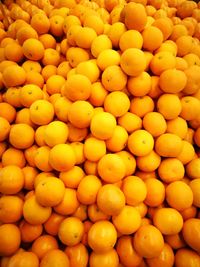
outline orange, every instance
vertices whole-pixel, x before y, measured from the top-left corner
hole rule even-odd
[[[199,254],[195,252],[195,251],[188,248],[182,248],[178,250],[175,255],[175,265],[178,267],[196,267],[200,266],[200,258]]]
[[[68,119],[70,123],[74,126],[83,129],[81,128],[85,128],[89,126],[93,116],[94,112],[93,106],[88,102],[84,100],[78,100],[76,101],[70,105],[68,112]]]
[[[128,79],[127,86],[128,90],[133,96],[138,97],[144,96],[148,94],[151,89],[151,76],[146,72],[142,72],[142,73],[135,77],[131,77]]]
[[[139,32],[143,30],[144,29],[147,22],[147,15],[145,9],[143,5],[139,3],[134,3],[130,2],[132,3],[128,3],[123,9],[121,13],[121,18],[124,22],[126,26],[129,30],[131,29],[138,30]],[[134,22],[132,19],[134,16]]]
[[[5,68],[2,74],[3,74],[3,81],[4,85],[8,88],[9,87],[13,87],[23,85],[26,79],[26,74],[25,70],[21,67],[17,65],[10,65]]]
[[[136,162],[138,167],[141,171],[150,172],[154,171],[159,167],[161,160],[161,158],[153,149],[149,154],[145,156],[141,156],[137,158]]]
[[[47,126],[48,125],[43,125],[41,126],[40,126],[36,129],[35,134],[35,140],[37,145],[40,146],[45,146],[46,144],[44,140],[44,133]]]
[[[28,73],[27,71],[26,78],[26,84],[34,84],[40,87],[41,88],[43,87],[44,83],[44,79],[40,73],[33,71],[29,71]]]
[[[174,181],[178,181],[182,179],[184,176],[184,166],[181,161],[175,158],[167,158],[162,161],[158,169],[158,173],[160,177],[160,179],[166,183],[170,183]]]
[[[126,173],[125,176],[128,176],[133,174],[136,168],[136,163],[135,159],[132,154],[124,150],[120,150],[122,151],[117,152],[117,155],[119,155],[123,161],[125,165],[126,169]]]
[[[88,243],[91,249],[93,249],[94,252],[99,253],[103,253],[108,251],[114,247],[116,243],[117,239],[117,232],[115,228],[111,222],[103,220],[96,222],[90,227],[88,234]]]
[[[176,65],[176,59],[174,55],[170,52],[165,50],[164,51],[160,51],[155,54],[150,63],[150,68],[152,72],[156,75],[160,75],[163,71],[170,69],[173,69]]]
[[[88,210],[87,211],[89,220],[94,223],[98,221],[105,220],[109,220],[111,216],[107,215],[101,210],[98,208],[97,204],[92,204],[88,206]]]
[[[193,37],[187,35],[183,35],[176,39],[176,43],[178,48],[177,55],[182,57],[190,53],[192,49],[193,41]]]
[[[24,149],[28,148],[33,145],[34,139],[34,131],[32,127],[26,124],[20,123],[12,126],[9,135],[9,142],[16,148],[20,149]],[[23,140],[20,140],[20,137],[23,136]]]
[[[54,114],[54,110],[53,105],[46,100],[42,99],[40,100],[36,100],[30,107],[30,117],[33,123],[37,124],[38,125],[44,125],[49,123],[53,120]]]
[[[64,196],[62,200],[58,205],[54,207],[54,211],[58,213],[60,215],[68,215],[72,214],[76,211],[79,206],[79,204],[76,193],[76,190],[69,188],[65,188],[65,191]]]
[[[106,33],[111,41],[113,46],[113,47],[118,48],[119,46],[119,41],[122,35],[122,34],[126,32],[126,25],[125,27],[124,23],[120,22],[115,22],[117,23],[112,24],[108,29]]]
[[[116,126],[116,121],[115,117],[111,114],[107,112],[102,112],[93,116],[91,120],[90,127],[91,132],[93,135],[95,137],[99,139],[104,140],[108,139],[111,137],[112,137],[114,130]]]
[[[43,230],[43,226],[41,224],[35,225],[33,225],[28,223],[24,220],[22,220],[19,225],[19,227],[21,234],[21,238],[23,242],[32,242],[36,239],[41,235]]]
[[[16,62],[18,63],[22,61],[24,56],[23,53],[22,47],[19,44],[15,43],[10,43],[12,44],[7,44],[4,49],[4,54],[6,59],[12,61]]]
[[[178,38],[182,36],[186,36],[188,33],[188,31],[185,25],[178,23],[179,24],[175,24],[173,27],[172,32],[169,38],[170,39],[174,41],[175,42]]]
[[[13,165],[9,165],[0,169],[1,182],[0,187],[0,192],[4,194],[10,195],[20,192],[24,185],[24,175],[22,170],[20,167]]]
[[[24,85],[24,86],[20,88],[20,100],[23,106],[28,107],[30,107],[33,102],[40,99],[43,99],[43,93],[39,86],[32,84],[27,84],[29,85]]]
[[[39,13],[35,14],[34,14],[31,19],[30,24],[37,32],[39,35],[44,34],[48,32],[50,28],[50,22],[48,18],[45,14]]]
[[[124,178],[126,172],[126,168],[124,163],[120,156],[114,153],[113,154],[109,153],[105,155],[99,160],[97,167],[99,175],[103,181],[111,183],[114,183],[119,181]]]
[[[200,185],[200,179],[196,179],[192,180],[189,184],[189,185],[193,193],[193,205],[196,205],[194,206],[199,207],[200,205],[200,200],[198,192]]]
[[[189,178],[194,179],[199,178],[199,168],[200,164],[199,166],[200,161],[199,158],[194,158],[194,159],[190,161],[188,165],[186,167],[186,172],[189,177]]]
[[[53,265],[57,265],[61,267],[69,267],[70,265],[69,260],[66,254],[61,250],[57,249],[53,249],[53,250],[47,252],[42,259],[40,263],[40,267],[51,267]]]
[[[86,26],[80,28],[79,29],[75,35],[75,41],[77,46],[82,48],[87,49],[91,48],[91,45],[93,41],[97,36],[97,35],[94,29]]]
[[[65,254],[66,253],[68,257],[70,262],[70,266],[73,267],[74,267],[78,266],[83,267],[87,266],[89,257],[88,252],[85,246],[81,243],[80,243],[76,245],[71,247],[67,247],[65,250]]]
[[[85,175],[83,170],[79,166],[75,166],[69,170],[65,172],[60,172],[59,177],[64,183],[66,187],[71,188],[77,188],[80,182]]]
[[[118,255],[115,249],[112,249],[108,251],[103,253],[94,252],[94,250],[90,255],[89,262],[91,267],[101,267],[99,266],[106,267],[112,266],[114,267],[118,267],[119,265],[119,260]]]
[[[188,130],[187,122],[182,118],[181,117],[177,117],[177,118],[170,120],[167,122],[167,132],[170,133],[178,135],[180,138],[184,139],[186,137]]]
[[[152,52],[160,47],[163,41],[163,35],[162,31],[158,28],[154,26],[148,26],[147,29],[146,27],[142,33],[143,41],[143,48],[148,51],[150,51]]]
[[[134,131],[142,128],[142,119],[138,116],[137,115],[130,112],[126,112],[124,115],[118,118],[118,124],[124,128],[125,128],[128,133],[130,133],[134,132]]]
[[[57,73],[60,77],[61,76],[66,79],[67,77],[68,72],[71,70],[71,67],[68,61],[63,61],[65,62],[61,62],[58,66],[57,69]]]
[[[199,253],[200,249],[199,244],[199,228],[200,220],[196,218],[193,218],[186,220],[183,225],[182,234],[183,232],[183,237],[185,241],[187,244],[188,245],[197,252]],[[193,237],[195,236],[197,238],[192,238],[193,235]]]
[[[53,237],[49,235],[42,235],[36,239],[33,243],[31,247],[31,251],[36,254],[39,259],[42,259],[47,252],[58,248],[58,244],[56,239]]]
[[[56,66],[52,65],[47,65],[45,66],[44,66],[41,72],[42,75],[45,81],[45,83],[48,79],[50,77],[55,74],[56,74],[57,70]]]
[[[182,248],[186,246],[186,245],[181,234],[179,232],[178,234],[172,235],[167,235],[165,236],[165,240],[167,243],[168,244],[173,248],[171,249],[177,249],[175,250]]]
[[[58,214],[54,212],[52,212],[51,216],[49,218],[44,224],[44,228],[47,233],[48,234],[52,236],[56,236],[58,234],[58,230],[61,222],[64,220],[64,216]]]
[[[110,184],[109,184],[102,186],[99,190],[97,196],[97,205],[101,211],[102,210],[105,214],[110,215],[117,215],[121,212],[125,205],[125,198],[123,193],[117,186]]]
[[[34,157],[38,147],[37,145],[34,145],[24,151],[24,155],[27,162],[31,167],[35,167]]]
[[[22,252],[14,254],[10,259],[8,265],[8,267],[12,267],[17,266],[21,267],[25,265],[24,264],[27,266],[34,267],[38,267],[39,265],[39,260],[36,254],[32,252],[22,251]]]
[[[50,26],[50,32],[53,36],[58,37],[62,36],[63,34],[63,30],[64,18],[62,16],[58,15],[54,15],[49,18]]]
[[[1,127],[0,132],[0,140],[1,142],[5,140],[8,136],[11,128],[10,124],[4,117],[0,117],[0,129]]]
[[[103,51],[110,49],[112,49],[112,43],[110,39],[109,39],[107,35],[103,34],[100,34],[100,35],[96,37],[93,41],[91,45],[91,51],[92,55],[96,58],[98,58],[98,57],[101,53]],[[101,18],[98,18],[97,16],[92,16],[97,20]],[[88,18],[89,20],[89,17]]]
[[[150,112],[146,114],[143,119],[143,125],[144,129],[150,133],[153,137],[157,137],[165,133],[166,129],[167,129],[167,125],[165,119],[162,114],[161,114],[157,112]]]
[[[114,65],[119,65],[120,63],[120,54],[116,51],[112,49],[106,49],[102,51],[101,50],[101,54],[100,52],[97,58],[97,64],[99,68],[103,71],[108,67]]]
[[[79,201],[83,204],[87,205],[92,204],[96,202],[97,194],[102,185],[100,180],[97,176],[93,175],[86,175],[80,182],[77,189],[77,197]]]
[[[57,67],[60,63],[60,56],[59,52],[55,49],[51,48],[46,48],[44,51],[44,56],[43,54],[42,62],[44,66],[51,65],[55,66]]]
[[[151,225],[143,225],[145,226],[141,226],[135,234],[133,238],[133,244],[136,251],[139,255],[145,258],[149,258],[158,257],[163,249],[164,245],[164,241],[163,237],[161,233],[155,226]]]
[[[144,201],[145,204],[151,207],[156,207],[162,204],[165,199],[165,188],[163,184],[160,180],[153,178],[148,178],[144,181],[147,189],[147,195]]]
[[[134,207],[127,205],[123,207],[123,208],[119,213],[119,214],[112,216],[112,221],[118,232],[125,235],[131,234],[137,231],[139,228],[141,224],[141,217],[139,211]]]
[[[121,91],[125,86],[127,82],[127,77],[126,75],[119,66],[115,65],[110,65],[112,66],[109,66],[103,71],[101,80],[102,84],[106,90],[111,91],[109,92],[116,91]]]
[[[156,227],[160,230],[162,234],[169,235],[176,234],[180,232],[183,226],[183,219],[181,215],[176,209],[170,208],[159,208],[155,213],[153,217],[153,222]]]
[[[200,66],[195,64],[191,66],[189,66],[186,70],[185,68],[185,73],[187,77],[187,83],[184,89],[183,88],[183,92],[190,95],[191,94],[197,93],[198,91],[200,81],[199,76],[200,70]]]
[[[111,152],[118,152],[123,150],[126,145],[128,138],[128,134],[126,130],[122,127],[118,125],[117,125],[115,129],[112,137],[107,140],[106,141],[106,145],[107,149]]]
[[[146,66],[146,59],[145,55],[143,51],[137,48],[128,48],[122,53],[121,58],[120,64],[122,69],[127,75],[132,76],[137,76],[143,72],[145,70]]]
[[[75,72],[77,74],[81,74],[87,77],[88,77],[91,82],[92,83],[96,82],[98,79],[100,75],[100,72],[98,67],[96,63],[96,60],[90,60],[88,61],[80,62],[77,66]]]
[[[197,208],[193,206],[192,206],[188,208],[182,211],[181,210],[181,214],[182,216],[184,221],[189,220],[187,219],[195,218],[197,214]]]
[[[165,157],[177,157],[181,151],[182,149],[183,144],[181,139],[178,135],[171,133],[164,133],[157,138],[155,144],[155,150],[158,155]]]
[[[91,83],[89,79],[85,76],[81,74],[76,74],[71,76],[70,76],[67,80],[64,86],[64,94],[69,100],[73,101],[82,100],[86,100],[89,98],[91,91]],[[81,88],[80,86],[81,84]]]
[[[174,69],[169,69],[162,72],[159,79],[159,85],[162,90],[166,93],[178,93],[182,91],[185,87],[187,82],[187,77],[185,73],[183,71]]]
[[[25,57],[29,59],[30,60],[41,60],[44,55],[44,47],[42,43],[38,40],[33,38],[28,38],[30,39],[25,40],[22,47]]]
[[[70,123],[68,123],[69,133],[68,140],[71,142],[76,142],[81,141],[85,139],[88,133],[88,128],[79,128],[74,126]]]
[[[70,66],[72,67],[76,67],[79,63],[84,62],[88,60],[89,60],[90,56],[88,52],[82,48],[77,47],[73,47],[73,45],[71,48],[70,46],[66,52],[66,57],[69,62]]]
[[[55,50],[56,45],[56,41],[54,37],[51,35],[47,33],[43,34],[42,33],[39,37],[40,42],[42,43],[45,49],[50,48],[54,48]]]
[[[85,158],[83,150],[83,145],[84,147],[83,143],[79,142],[74,142],[69,145],[72,147],[72,148],[75,154],[76,161],[75,165],[76,163],[77,165],[82,164],[85,160]]]
[[[61,91],[62,86],[65,84],[65,80],[62,76],[58,75],[52,75],[51,78],[50,76],[46,82],[46,87],[47,93],[51,95],[53,94],[60,93]]]
[[[166,243],[165,243],[163,248],[159,256],[158,257],[150,258],[152,259],[147,259],[147,264],[148,262],[149,267],[160,267],[158,266],[168,267],[173,266],[174,262],[174,253],[171,247]]]
[[[71,101],[64,97],[60,97],[55,101],[54,106],[55,114],[60,121],[66,122],[68,121],[68,117],[67,117],[70,104],[71,106]],[[68,124],[68,126],[70,130],[70,126]]]
[[[79,16],[71,15],[67,15],[69,16],[65,17],[63,25],[63,29],[66,34],[67,34],[68,31],[71,26],[76,25],[81,25],[81,23],[78,17]]]
[[[7,147],[7,143],[5,142],[0,142],[0,157],[2,160],[2,156],[5,151],[6,151]]]
[[[153,99],[149,96],[146,95],[142,97],[134,97],[131,101],[130,112],[135,114],[141,118],[145,116],[148,113],[153,111],[154,109],[154,103]]]
[[[33,190],[34,188],[34,183],[35,179],[39,172],[38,171],[36,168],[30,166],[26,166],[21,170],[23,170],[24,176],[24,189],[29,190]]]
[[[186,96],[181,98],[181,103],[182,109],[180,115],[183,119],[188,120],[194,120],[198,116],[200,109],[200,103],[199,99],[196,98],[192,96]]]
[[[35,189],[35,194],[37,202],[43,206],[45,206],[49,207],[58,205],[62,200],[64,196],[65,189],[64,184],[61,180],[55,177],[47,177],[47,178],[38,183],[37,187]]]
[[[177,210],[181,211],[191,207],[191,206],[193,202],[193,193],[190,187],[185,183],[181,181],[177,181],[170,183],[166,188],[166,199],[169,206],[176,209]]]
[[[141,49],[143,44],[143,40],[142,36],[140,32],[136,30],[126,30],[128,31],[124,32],[120,38],[119,42],[119,46],[122,52],[129,48],[136,48]]]
[[[158,100],[157,105],[158,112],[162,114],[163,115],[165,119],[174,119],[178,117],[180,115],[181,111],[181,102],[177,95],[171,94],[164,94],[160,96]]]
[[[66,171],[73,167],[75,164],[76,159],[75,158],[75,154],[72,148],[67,144],[56,144],[51,150],[49,156],[49,162],[50,164],[55,170],[60,171]],[[67,158],[63,155],[66,155],[66,152],[68,156]]]
[[[116,250],[117,252],[121,263],[125,265],[123,266],[129,266],[134,265],[136,266],[140,264],[142,260],[142,257],[137,254],[134,248],[132,243],[132,239],[131,236],[123,236],[119,238],[118,239],[116,247]]]
[[[68,127],[64,122],[58,121],[53,121],[46,126],[44,130],[44,142],[50,147],[52,147],[58,144],[62,144],[66,143],[68,136]]]
[[[95,162],[99,160],[100,158],[106,154],[106,146],[105,141],[97,139],[98,138],[92,137],[88,137],[85,141],[83,149],[84,149],[84,154],[86,158],[87,159],[91,161],[95,161]]]
[[[4,224],[0,225],[0,236],[1,240],[0,247],[0,255],[3,256],[10,256],[13,254],[19,249],[21,241],[21,237],[19,228],[14,224]]]
[[[20,28],[16,33],[16,37],[20,45],[24,45],[23,44],[27,39],[31,38],[38,39],[38,35],[36,30],[29,25],[25,25],[21,27]]]
[[[144,156],[148,154],[153,150],[154,142],[152,135],[145,130],[135,130],[130,136],[129,134],[128,143],[128,147],[130,151],[133,155],[140,156]]]
[[[126,201],[127,204],[133,206],[137,205],[140,203],[144,201],[147,195],[147,191],[145,183],[139,177],[135,176],[127,176],[123,181],[122,188]]]
[[[0,219],[2,223],[14,223],[20,220],[22,216],[23,200],[17,196],[8,196],[4,195],[6,196],[2,196],[0,200],[0,208],[1,206],[0,213]]]
[[[78,218],[74,217],[68,217],[61,222],[58,233],[58,236],[62,243],[68,246],[73,246],[78,244],[81,240],[84,232],[84,228],[83,224]]]
[[[33,224],[41,224],[45,222],[50,217],[51,213],[51,208],[49,207],[44,207],[39,204],[36,200],[35,194],[29,198],[25,200],[23,208],[23,214],[24,218],[28,223]]]

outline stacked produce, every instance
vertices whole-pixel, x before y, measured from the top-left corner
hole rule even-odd
[[[200,267],[200,89],[200,5],[193,1],[181,0],[138,0],[134,1],[116,0],[5,0],[0,9],[0,233],[0,267],[149,267]]]

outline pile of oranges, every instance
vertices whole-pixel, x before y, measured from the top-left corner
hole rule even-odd
[[[200,267],[200,82],[200,4],[186,0],[137,0],[133,1],[119,0],[5,0],[0,9],[0,267],[191,267]]]

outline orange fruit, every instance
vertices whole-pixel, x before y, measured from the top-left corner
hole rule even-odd
[[[45,222],[50,217],[51,213],[51,208],[49,207],[44,207],[39,204],[36,199],[35,195],[32,195],[31,197],[25,200],[23,208],[23,214],[24,218],[28,223],[33,224],[41,224]]]
[[[173,248],[171,249],[177,249],[175,250],[182,248],[186,246],[186,245],[181,234],[179,233],[177,234],[171,235],[167,235],[165,236],[165,240],[167,243],[168,244]]]
[[[189,247],[196,251],[198,254],[200,250],[199,243],[199,228],[200,220],[197,218],[192,218],[187,220],[186,220],[183,225],[182,234],[183,232],[183,237],[185,241]],[[192,235],[197,237],[195,239],[191,237],[193,236]]]
[[[153,111],[154,109],[154,102],[152,98],[150,96],[146,95],[142,97],[134,97],[131,101],[130,112],[133,113],[141,118],[145,116],[148,113]]]
[[[143,41],[143,47],[145,50],[153,52],[154,51],[160,47],[163,41],[163,35],[162,31],[158,28],[154,26],[149,26],[145,28],[142,33]]]
[[[33,243],[31,247],[31,251],[36,254],[39,259],[42,259],[47,252],[58,248],[58,244],[56,239],[53,237],[49,235],[42,235],[36,239]]]
[[[24,220],[22,220],[19,225],[20,233],[21,231],[21,238],[23,242],[28,242],[28,243],[32,242],[40,236],[41,236],[43,230],[43,226],[41,224],[35,225],[30,224]]]
[[[134,3],[130,2],[132,3],[128,3],[124,8],[121,13],[121,18],[124,22],[126,26],[129,30],[131,29],[138,30],[139,32],[143,30],[144,29],[147,22],[147,15],[144,6],[140,3]],[[132,20],[133,16],[135,18],[134,21]]]
[[[0,248],[0,255],[3,256],[10,256],[16,252],[19,249],[21,241],[21,237],[19,228],[14,224],[4,224],[0,225],[0,235],[1,239]]]
[[[58,144],[62,144],[66,143],[68,136],[68,127],[64,122],[58,121],[53,121],[46,126],[44,130],[44,142],[50,147],[52,147]]]
[[[191,267],[193,266],[198,267],[200,264],[200,258],[198,253],[197,253],[193,250],[186,248],[182,248],[178,250],[175,255],[175,265],[178,267]]]
[[[43,93],[39,86],[32,84],[27,84],[29,85],[24,85],[24,86],[20,88],[20,100],[23,106],[28,107],[30,107],[33,102],[40,99],[43,99]]]
[[[183,119],[188,120],[194,120],[198,116],[200,108],[200,103],[199,99],[196,98],[192,96],[186,96],[181,98],[181,103],[182,109],[180,115]]]
[[[85,175],[83,170],[78,166],[75,166],[68,171],[64,172],[60,172],[59,177],[64,183],[68,188],[77,188],[80,182]]]
[[[163,248],[159,256],[149,259],[146,260],[149,266],[150,267],[156,267],[160,266],[167,267],[173,266],[174,262],[174,253],[171,247],[166,243],[165,243]]]
[[[184,71],[187,77],[187,83],[184,89],[183,88],[183,92],[190,95],[191,94],[197,93],[198,91],[200,80],[199,81],[200,66],[196,64],[190,66]]]
[[[116,65],[113,65],[106,67],[102,74],[101,81],[105,89],[111,92],[116,91],[121,91],[126,85],[127,81],[127,77],[126,75],[120,67]]]
[[[104,140],[108,139],[111,137],[112,137],[114,130],[116,126],[116,121],[115,117],[111,114],[107,112],[102,112],[93,116],[91,120],[90,127],[91,132],[93,135],[95,137],[99,139]]]
[[[66,245],[69,246],[73,246],[78,244],[81,240],[84,232],[84,228],[83,223],[77,218],[72,216],[67,218],[62,221],[59,227],[58,236],[61,242]]]
[[[123,193],[117,186],[110,184],[109,184],[102,186],[99,190],[97,196],[97,205],[101,211],[102,210],[105,214],[110,215],[118,215],[125,205],[125,198]]]
[[[12,267],[17,266],[21,267],[25,264],[27,266],[34,267],[38,267],[39,265],[39,260],[36,254],[32,252],[23,251],[15,254],[10,258],[8,266]]]
[[[8,196],[4,195],[6,196],[2,196],[0,200],[0,208],[1,206],[0,213],[0,219],[2,223],[14,223],[20,220],[22,216],[23,200],[17,196]]]
[[[162,234],[169,235],[176,234],[180,232],[183,226],[183,219],[181,215],[176,209],[172,208],[159,208],[155,213],[153,217],[153,222],[156,227],[160,230]]]
[[[106,141],[106,145],[107,149],[111,152],[118,152],[123,150],[126,145],[128,138],[128,134],[126,130],[122,127],[118,125],[117,125],[115,129],[112,137],[107,140]]]
[[[23,53],[22,47],[19,44],[15,43],[10,43],[12,44],[7,44],[4,49],[4,54],[6,59],[12,61],[16,62],[18,63],[22,61],[24,56]]]
[[[169,206],[176,209],[177,210],[181,211],[191,207],[191,206],[193,202],[193,193],[189,185],[181,181],[177,181],[170,183],[166,188],[166,199]]]
[[[134,248],[132,242],[132,238],[129,236],[123,236],[119,238],[118,239],[116,247],[116,250],[118,254],[120,261],[120,262],[126,266],[130,266],[134,264],[136,266],[140,264],[142,260],[142,257],[138,255]]]
[[[168,120],[167,125],[167,132],[170,133],[178,135],[180,138],[184,139],[186,137],[188,130],[187,122],[182,118],[181,117],[177,117],[177,118],[170,120]]]
[[[181,151],[183,145],[182,140],[178,135],[171,133],[164,133],[157,138],[155,144],[155,150],[157,154],[163,157],[177,157]]]
[[[29,25],[25,25],[21,27],[20,28],[16,33],[16,37],[20,45],[24,45],[23,44],[27,39],[31,38],[38,39],[38,35],[37,32],[34,28]]]
[[[128,176],[133,174],[136,168],[136,163],[135,159],[132,154],[124,150],[120,150],[122,151],[117,152],[117,155],[119,155],[123,161],[125,165],[126,169],[126,173],[125,176]]]
[[[44,224],[44,228],[47,233],[48,234],[52,236],[56,236],[58,234],[58,230],[61,222],[64,220],[64,216],[58,214],[54,212],[52,212],[51,216],[49,218]]]
[[[127,86],[128,90],[133,96],[138,97],[144,96],[148,94],[151,89],[151,77],[148,73],[144,71],[144,72],[135,77],[131,77],[128,79]]]
[[[108,49],[112,49],[112,43],[110,39],[109,39],[107,35],[103,34],[100,34],[100,35],[96,37],[93,41],[91,45],[91,51],[92,55],[96,58],[98,58],[99,54],[103,51],[104,51]],[[100,19],[99,17],[95,16],[93,16],[96,20]],[[88,19],[90,18],[89,16]]]
[[[28,38],[30,39],[25,40],[22,47],[24,55],[27,59],[32,60],[41,60],[44,55],[44,47],[42,43],[38,40],[33,38]]]
[[[9,135],[9,141],[15,148],[22,149],[26,149],[32,146],[34,141],[34,131],[32,127],[26,124],[22,123],[17,123],[19,124],[12,125]],[[23,136],[23,140],[21,140],[20,136]]]
[[[145,70],[146,66],[146,59],[145,55],[143,51],[137,48],[128,48],[122,53],[121,58],[120,64],[122,69],[127,75],[132,76],[137,76],[143,72]]]
[[[99,253],[103,253],[108,251],[113,248],[116,243],[117,239],[117,232],[115,228],[111,222],[104,220],[100,220],[102,221],[95,222],[91,227],[89,230],[88,235],[88,243],[90,247],[91,248],[92,248],[94,252]]]
[[[165,133],[166,129],[167,129],[167,125],[165,119],[162,114],[161,114],[157,112],[148,112],[143,118],[143,125],[144,129],[150,133],[153,137],[157,137]]]
[[[99,266],[106,267],[112,266],[114,267],[118,267],[119,265],[119,260],[118,255],[115,249],[112,249],[106,252],[101,253],[95,252],[93,251],[90,255],[89,262],[91,267],[101,267]]]
[[[148,178],[144,181],[147,189],[147,193],[146,197],[144,201],[145,204],[151,207],[156,207],[162,204],[165,198],[165,188],[163,184],[160,180],[153,178]]]
[[[112,216],[112,221],[114,225],[118,232],[124,235],[129,235],[137,231],[139,228],[141,224],[141,217],[139,211],[134,207],[127,205],[125,205],[121,211],[120,210],[119,214],[115,215]]]
[[[149,154],[145,156],[141,156],[137,158],[136,162],[138,167],[141,171],[150,172],[154,171],[159,167],[161,160],[161,158],[153,149]]]
[[[161,180],[166,183],[170,183],[172,182],[181,180],[184,176],[184,166],[181,161],[176,158],[167,158],[163,160],[158,168],[158,173]]]
[[[126,32],[126,27],[124,23],[120,22],[115,22],[117,23],[112,24],[108,29],[106,32],[106,33],[111,41],[113,46],[113,47],[118,48],[119,46],[119,41],[122,35],[122,34]]]
[[[97,194],[102,185],[100,180],[97,176],[93,175],[86,175],[80,182],[77,189],[77,197],[79,201],[83,204],[87,205],[92,204],[96,202]]]
[[[109,220],[110,218],[110,216],[105,214],[105,213],[98,208],[97,204],[91,204],[90,206],[89,204],[87,211],[89,220],[94,223],[98,221],[105,220]]]
[[[75,41],[77,46],[85,49],[90,49],[91,47],[91,45],[93,41],[97,36],[96,31],[92,28],[85,26],[80,28],[79,29],[75,35]]]
[[[93,116],[94,112],[93,106],[88,102],[84,100],[77,100],[70,105],[68,112],[68,119],[71,124],[76,127],[81,128],[81,129],[86,128],[89,126]]]
[[[144,156],[148,154],[153,150],[154,142],[153,138],[151,134],[145,130],[135,130],[130,136],[129,134],[128,143],[128,147],[130,151],[133,155],[140,156]]]
[[[147,191],[145,183],[139,177],[135,176],[127,176],[123,181],[122,188],[126,201],[127,204],[133,206],[137,205],[140,203],[144,201],[147,195]]]
[[[86,158],[87,159],[91,161],[95,161],[95,162],[99,160],[100,158],[106,154],[106,146],[105,141],[97,139],[97,138],[90,136],[92,137],[89,137],[85,140],[83,150],[84,148],[84,154]]]
[[[190,181],[189,185],[193,193],[193,205],[196,205],[194,206],[199,207],[200,205],[200,200],[198,192],[200,185],[200,179],[195,179],[191,181]]]
[[[45,14],[41,13],[36,13],[38,14],[34,14],[31,19],[30,24],[37,32],[39,35],[44,34],[48,32],[50,28],[50,22],[48,18]]]
[[[60,93],[61,91],[62,86],[65,84],[65,80],[62,76],[58,75],[52,75],[51,78],[50,76],[46,82],[46,87],[47,93],[51,95],[53,94]]]
[[[87,266],[89,257],[88,252],[85,246],[81,243],[80,243],[76,245],[71,247],[67,247],[65,250],[65,254],[66,253],[68,257],[70,262],[70,266],[72,267],[79,266]]]
[[[30,117],[33,123],[37,124],[38,125],[44,125],[49,123],[53,120],[54,114],[54,110],[53,105],[46,100],[42,99],[40,100],[36,100],[30,107]]]
[[[1,182],[0,187],[0,192],[4,194],[11,195],[20,192],[24,185],[24,175],[22,170],[20,167],[13,165],[9,165],[0,169]]]
[[[40,42],[42,43],[45,49],[50,48],[55,48],[56,46],[56,42],[55,38],[51,35],[47,33],[43,33],[45,34],[41,34],[39,37]],[[39,29],[38,29],[39,31],[41,30]],[[41,29],[42,31],[44,30],[42,29]]]
[[[11,128],[10,125],[10,124],[4,117],[0,117],[0,128],[1,126],[0,135],[0,140],[1,142],[5,140],[8,136]]]
[[[53,265],[59,265],[61,267],[69,267],[70,265],[69,260],[66,254],[62,250],[56,249],[54,249],[47,252],[42,259],[40,263],[40,267],[49,267]]]
[[[118,124],[124,128],[125,128],[128,133],[130,133],[134,132],[134,131],[142,128],[142,121],[140,117],[133,113],[129,112],[126,113],[122,116],[118,118]]]
[[[112,49],[106,49],[102,51],[101,50],[101,54],[100,52],[97,58],[97,66],[103,71],[108,67],[114,65],[119,65],[120,63],[120,54],[116,51]]]
[[[49,18],[50,26],[50,32],[53,36],[58,37],[62,36],[63,34],[63,30],[64,18],[60,15],[53,15]]]
[[[124,163],[120,156],[114,153],[113,154],[109,153],[105,155],[98,161],[97,167],[99,175],[103,181],[111,183],[114,183],[119,181],[124,178],[126,172],[126,168]]]
[[[139,255],[145,258],[149,258],[158,257],[160,254],[164,246],[164,241],[163,237],[161,233],[155,226],[151,225],[143,225],[145,226],[141,226],[135,234],[133,238],[133,244],[136,251]]]
[[[26,74],[25,70],[21,67],[17,65],[10,65],[5,68],[2,74],[4,75],[2,76],[4,85],[8,88],[9,87],[13,87],[23,85],[26,79]]]
[[[56,212],[60,215],[68,215],[72,214],[76,211],[79,206],[79,204],[76,193],[76,190],[69,188],[65,188],[65,191],[64,196],[62,200],[58,205],[54,207],[55,212]]]
[[[59,52],[55,49],[51,48],[46,48],[44,51],[44,56],[43,54],[42,62],[44,66],[51,65],[55,66],[57,67],[60,63],[60,56]]]
[[[143,44],[143,40],[142,36],[140,32],[136,30],[126,30],[128,31],[124,32],[120,38],[119,42],[119,46],[122,52],[129,48],[136,48],[141,49]]]

